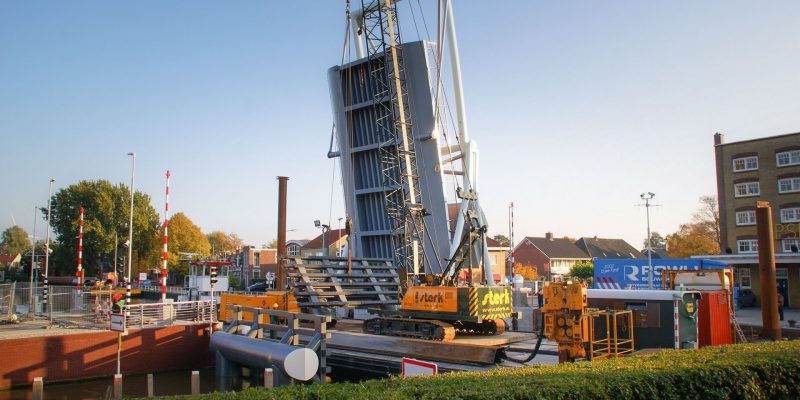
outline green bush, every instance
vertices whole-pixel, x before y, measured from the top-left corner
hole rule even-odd
[[[435,376],[406,379],[395,378],[362,382],[287,386],[271,390],[253,388],[240,392],[214,393],[201,397],[205,399],[374,399],[388,400],[401,399],[639,399],[767,399],[800,397],[800,341],[708,347],[700,350],[666,351],[648,355],[591,362],[582,362],[552,366],[540,366],[517,368],[499,368],[488,372],[472,373],[452,373]]]

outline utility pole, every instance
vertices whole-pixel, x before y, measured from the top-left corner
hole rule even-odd
[[[132,171],[131,176],[130,199],[130,208],[129,229],[128,252],[127,274],[126,287],[126,300],[125,304],[128,305],[131,303],[131,285],[132,263],[132,252],[133,242],[132,238],[133,226],[134,196],[135,190],[134,186],[135,180],[135,151],[127,154],[132,157]]]
[[[43,311],[48,310],[49,302],[49,285],[48,281],[49,267],[50,241],[51,204],[52,190],[53,184],[55,180],[51,179],[49,183],[48,205],[47,222],[46,243],[44,277],[43,276],[44,287],[43,291],[44,295],[44,307]]]
[[[645,201],[644,205],[646,209],[647,223],[647,241],[648,263],[649,268],[648,281],[648,289],[654,289],[654,273],[652,263],[652,246],[651,242],[650,219],[649,208],[654,205],[650,205],[650,200],[652,200],[654,196],[654,193],[650,192],[640,194],[640,198]]]
[[[31,258],[30,275],[29,298],[30,305],[29,306],[29,315],[33,315],[35,306],[33,294],[34,280],[35,273],[34,272],[36,268],[35,263],[35,252],[36,240],[37,212],[37,208],[38,207],[34,206],[34,216],[32,248]]]

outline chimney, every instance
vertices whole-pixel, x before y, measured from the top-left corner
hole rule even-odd
[[[280,176],[276,178],[279,182],[278,216],[277,249],[277,261],[278,265],[276,277],[276,289],[280,291],[285,290],[286,280],[286,276],[284,268],[284,258],[286,255],[286,222],[287,200],[287,187],[288,177]]]
[[[553,236],[552,232],[546,232],[545,237],[546,239],[551,241],[553,240]]]
[[[715,133],[714,136],[714,144],[716,145],[720,145],[724,143],[724,135],[721,133]]]

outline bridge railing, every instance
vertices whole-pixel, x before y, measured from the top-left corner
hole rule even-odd
[[[213,306],[211,300],[198,300],[196,301],[170,302],[164,303],[149,303],[125,305],[124,312],[126,315],[126,324],[128,328],[140,328],[169,325],[177,323],[211,323],[216,322],[216,318]]]

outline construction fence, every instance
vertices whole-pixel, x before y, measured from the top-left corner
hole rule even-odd
[[[91,327],[107,327],[112,309],[112,296],[118,290],[110,289],[99,289],[83,290],[70,286],[50,285],[47,305],[45,306],[43,285],[31,285],[26,282],[15,282],[0,285],[0,321],[9,321],[13,315],[29,319],[34,318],[49,319],[55,323]],[[214,307],[210,300],[174,302],[170,300],[166,303],[146,303],[125,305],[124,313],[129,327],[140,328],[154,326],[163,326],[178,323],[210,323],[215,321]]]

